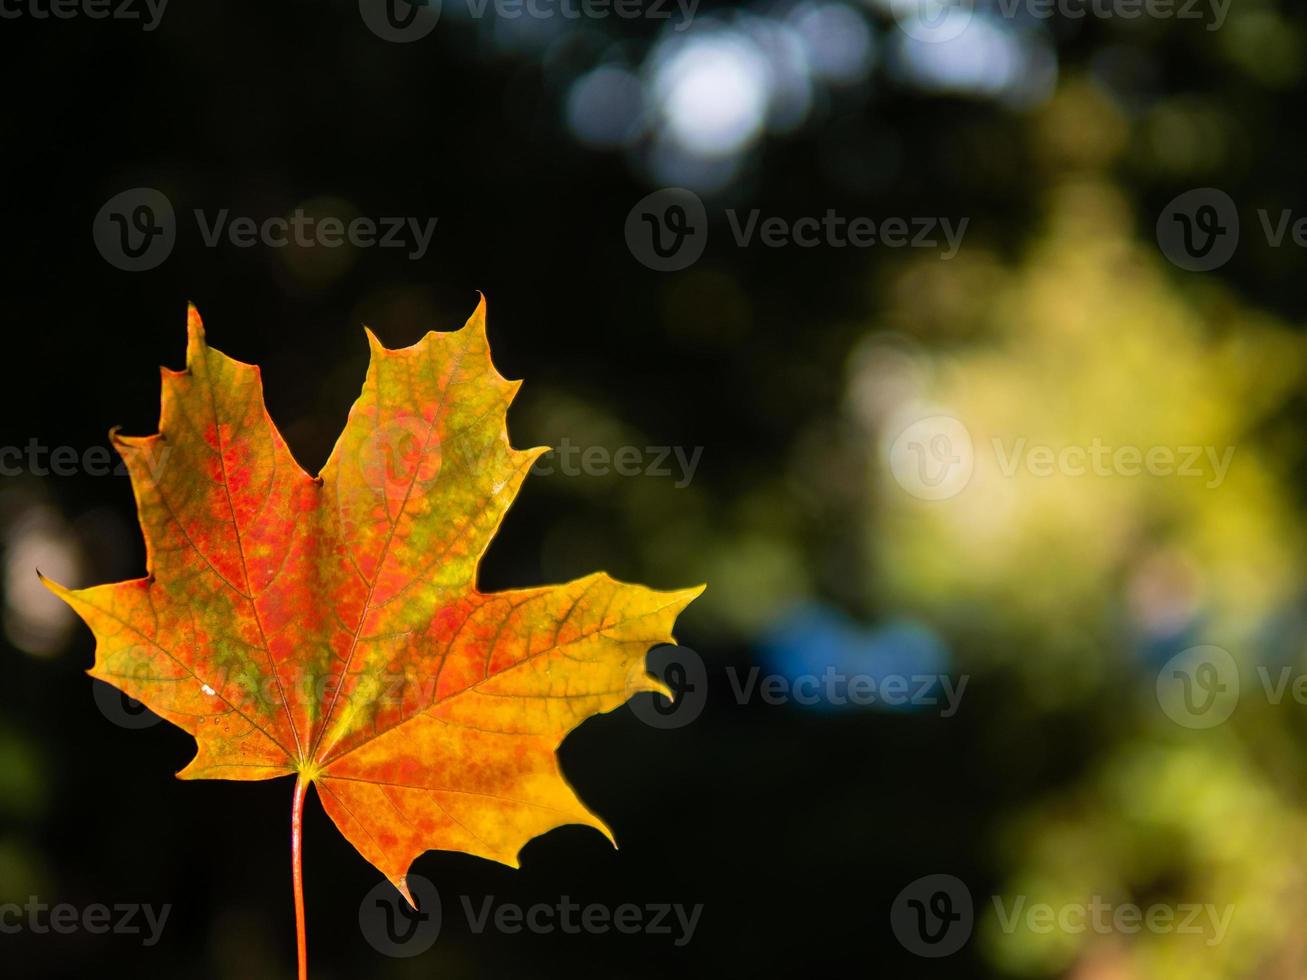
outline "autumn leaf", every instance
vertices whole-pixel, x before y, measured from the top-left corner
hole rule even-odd
[[[186,370],[163,370],[160,432],[143,438],[110,434],[129,469],[147,549],[147,577],[75,591],[45,580],[87,622],[97,639],[93,676],[111,684],[194,736],[199,749],[180,779],[260,780],[295,774],[294,846],[297,910],[299,895],[299,816],[309,784],[342,834],[411,901],[405,876],[414,858],[429,849],[461,851],[516,866],[518,851],[532,838],[562,824],[585,824],[612,835],[561,776],[555,751],[563,737],[587,717],[616,708],[635,692],[665,690],[644,668],[649,647],[672,641],[673,620],[703,588],[661,592],[596,574],[565,584],[486,594],[477,589],[477,566],[534,460],[548,449],[514,450],[507,436],[505,414],[520,384],[501,378],[490,360],[483,300],[462,330],[428,334],[411,348],[387,350],[368,332],[371,360],[362,392],[325,467],[316,479],[300,469],[265,409],[259,370],[208,347],[199,314],[189,309]]]

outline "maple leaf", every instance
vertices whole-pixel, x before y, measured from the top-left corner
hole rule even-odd
[[[483,298],[462,330],[429,334],[408,349],[387,350],[367,331],[372,356],[363,390],[320,477],[311,477],[297,464],[265,409],[259,370],[208,347],[196,308],[189,309],[186,369],[162,371],[162,412],[157,435],[130,438],[110,433],[129,470],[147,547],[147,578],[75,590],[44,580],[90,625],[97,642],[92,676],[111,684],[195,737],[198,751],[178,777],[256,780],[297,775],[291,822],[302,976],[304,971],[299,820],[310,783],[341,833],[413,903],[404,878],[414,858],[428,849],[463,851],[517,867],[518,850],[530,839],[562,824],[585,824],[613,836],[563,779],[555,754],[561,739],[587,717],[613,709],[637,691],[668,691],[644,670],[649,647],[672,641],[673,620],[703,587],[663,593],[596,574],[562,585],[485,594],[476,587],[477,565],[533,462],[549,449],[513,450],[504,416],[520,384],[501,378],[490,360]]]

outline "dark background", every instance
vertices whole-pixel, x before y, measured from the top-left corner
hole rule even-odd
[[[1303,13],[1287,4],[1238,0],[1219,30],[1173,19],[996,19],[1052,77],[1006,93],[914,75],[889,6],[847,7],[870,37],[871,58],[858,77],[815,85],[799,123],[746,140],[724,182],[654,165],[653,135],[609,149],[587,146],[567,123],[569,86],[600,63],[640,67],[669,35],[659,23],[567,22],[524,40],[493,20],[444,15],[432,35],[409,45],[381,41],[347,3],[172,3],[153,32],[122,21],[4,19],[3,445],[99,446],[110,426],[150,433],[159,411],[155,365],[181,366],[186,302],[199,306],[213,346],[262,368],[269,410],[310,472],[324,462],[366,369],[365,322],[391,347],[461,324],[484,291],[496,364],[526,384],[509,417],[514,443],[704,447],[690,487],[665,478],[533,476],[482,566],[485,590],[560,580],[598,569],[660,588],[710,584],[676,632],[707,664],[707,707],[691,725],[658,730],[623,709],[584,723],[562,746],[563,767],[582,799],[614,828],[620,851],[589,830],[561,829],[527,845],[519,872],[457,854],[427,853],[413,868],[441,889],[445,920],[436,946],[411,961],[380,956],[359,931],[359,903],[379,879],[310,800],[304,833],[312,976],[778,976],[844,972],[877,976],[1302,976],[1302,706],[1244,707],[1219,738],[1158,722],[1150,693],[1157,665],[1190,641],[1229,645],[1243,664],[1301,655],[1301,383],[1302,249],[1269,249],[1255,234],[1255,209],[1302,207]],[[158,946],[125,935],[0,934],[4,976],[289,976],[295,959],[286,826],[291,783],[178,782],[193,740],[166,724],[135,732],[109,722],[90,696],[91,635],[31,590],[31,557],[66,566],[79,586],[141,575],[144,557],[126,477],[29,472],[0,480],[8,632],[0,662],[0,901],[173,904]],[[943,372],[986,350],[1012,370],[997,382],[1034,420],[1059,411],[1093,422],[1100,405],[1158,407],[1187,359],[1150,325],[1169,316],[1197,326],[1185,335],[1216,377],[1180,418],[1221,411],[1263,488],[1170,508],[1165,485],[1114,557],[1100,558],[1094,531],[1050,520],[1034,558],[991,568],[966,549],[945,552],[891,501],[880,443],[849,418],[858,344],[888,332]],[[1243,938],[1192,955],[1133,937],[1072,936],[1056,948],[984,932],[948,959],[919,959],[895,940],[888,908],[907,882],[933,872],[960,877],[992,920],[991,893],[1035,893],[1063,872],[1082,898],[1101,886],[1125,901],[1237,901]],[[736,702],[727,669],[789,669],[777,623],[790,607],[818,610],[884,641],[841,657],[902,654],[884,628],[908,620],[971,680],[959,715]],[[1119,385],[1068,407],[1020,357],[1035,346],[1075,378],[1085,349],[1057,338],[1017,342],[1000,289],[1074,305],[1146,275],[1160,297],[1123,341]],[[205,247],[192,209],[264,218],[315,201],[325,214],[438,217],[430,252]],[[910,250],[734,247],[724,208],[774,215],[967,216],[966,245],[948,264]],[[698,931],[683,949],[666,936],[473,934],[457,900],[704,903]],[[1216,272],[1190,274],[1166,262],[1152,238],[1157,215],[1177,193],[1209,185],[1229,192],[1245,220],[1240,250]],[[700,192],[711,216],[705,256],[684,272],[656,273],[634,259],[622,229],[637,200],[675,182]],[[161,189],[178,213],[178,246],[157,269],[124,273],[96,251],[91,224],[107,199],[134,186]],[[1188,568],[1206,584],[1177,625],[1147,636],[1130,617],[1137,576],[1161,536],[1169,549],[1196,540]],[[1287,557],[1261,549],[1240,576],[1207,573],[1243,546],[1252,511]],[[688,36],[754,18],[784,19],[790,7],[703,8]],[[948,576],[899,577],[914,554],[975,573],[976,590],[956,595]],[[1118,769],[1166,792],[1133,814]],[[1102,240],[1127,251],[1104,271]],[[1063,601],[1022,602],[1065,583]]]

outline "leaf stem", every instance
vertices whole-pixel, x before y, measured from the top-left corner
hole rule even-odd
[[[303,892],[302,861],[302,824],[303,808],[308,782],[300,772],[296,778],[292,807],[291,828],[292,876],[293,883],[296,924],[298,968],[298,980],[307,980],[307,959],[305,914]]]

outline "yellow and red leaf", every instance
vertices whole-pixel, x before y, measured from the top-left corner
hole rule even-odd
[[[504,417],[519,384],[501,378],[490,360],[483,302],[460,331],[428,334],[409,349],[385,350],[370,332],[371,361],[361,394],[320,477],[311,477],[297,464],[265,409],[259,370],[208,347],[198,312],[189,311],[186,369],[163,372],[161,421],[156,436],[113,438],[130,471],[148,554],[146,578],[76,590],[47,581],[91,627],[97,642],[93,673],[196,737],[198,751],[180,777],[258,780],[294,774],[315,784],[327,813],[350,842],[408,897],[404,879],[412,860],[429,848],[462,851],[514,865],[525,842],[561,824],[584,823],[609,833],[562,778],[555,753],[562,738],[586,718],[615,708],[635,692],[664,690],[644,669],[644,656],[652,645],[672,641],[673,621],[703,587],[661,593],[598,573],[567,584],[493,593],[477,590],[477,565],[533,462],[545,449],[513,450]]]

